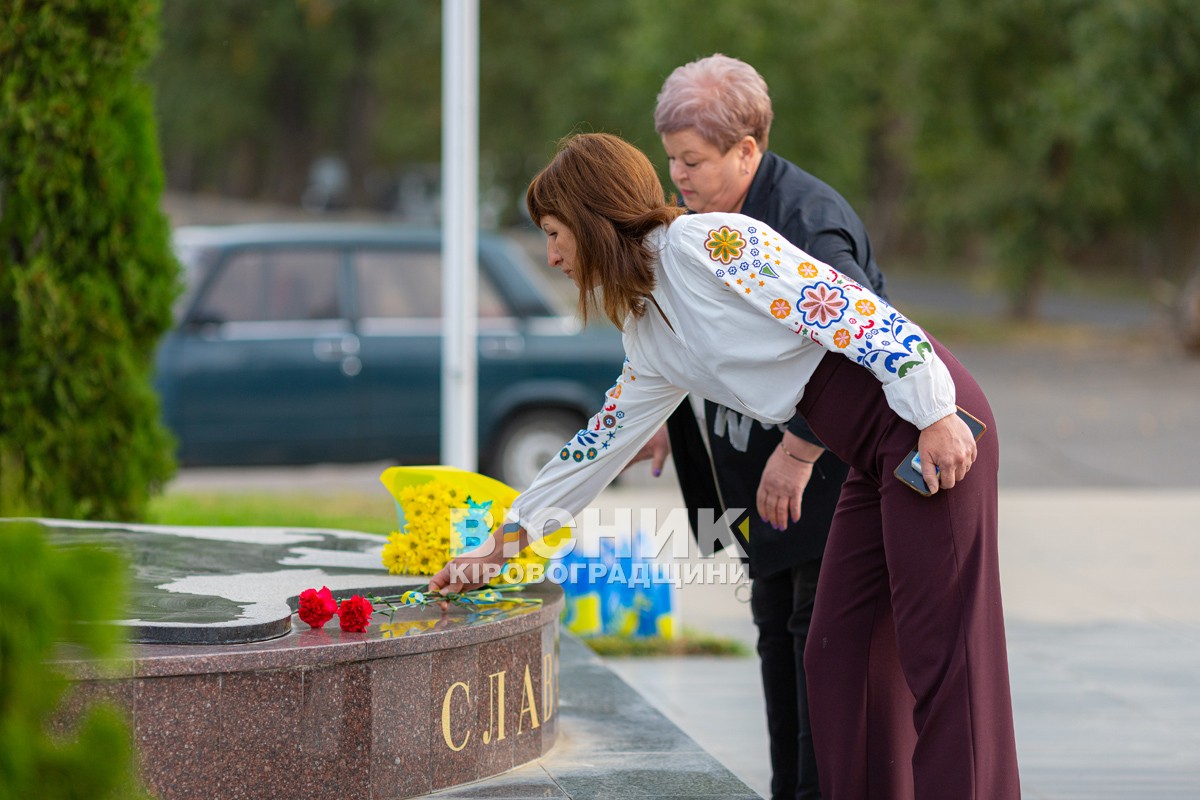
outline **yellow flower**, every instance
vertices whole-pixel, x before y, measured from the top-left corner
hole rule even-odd
[[[464,521],[469,515],[468,499],[478,505],[486,502],[491,498],[469,498],[445,481],[433,480],[418,486],[405,486],[396,491],[396,496],[403,510],[404,530],[392,532],[382,552],[382,562],[391,574],[433,575],[456,554],[465,549],[462,537],[454,523]],[[523,568],[517,574],[527,572],[528,566],[536,563],[544,566],[547,559],[537,555],[529,548],[512,560]],[[479,514],[480,521],[493,528],[496,523],[503,520],[507,508],[492,507]]]
[[[805,278],[810,278],[814,277],[819,273],[817,268],[812,262],[803,262],[798,266],[797,270],[800,275]]]
[[[874,314],[876,310],[875,304],[866,298],[858,300],[855,304],[855,309],[861,314],[865,316],[869,316]]]
[[[846,328],[841,328],[834,333],[833,340],[836,346],[843,349],[849,346],[851,339],[851,334]]]

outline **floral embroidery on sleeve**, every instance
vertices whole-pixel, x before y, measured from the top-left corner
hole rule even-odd
[[[748,223],[743,231],[729,225],[709,232],[705,245],[711,261],[719,261],[724,267],[709,264],[715,276],[724,280],[725,285],[797,333],[828,349],[845,354],[887,380],[904,376],[909,370],[925,362],[933,347],[919,328],[868,289],[829,266],[814,261],[766,226]]]
[[[606,399],[601,411],[590,419],[587,426],[579,431],[575,435],[562,449],[559,454],[560,460],[578,462],[594,460],[603,450],[609,449],[623,425],[626,414],[619,401],[623,392],[623,384],[637,380],[627,358],[623,366],[622,374],[615,385],[606,392]]]
[[[719,231],[715,230],[710,231],[705,246],[713,260],[728,265],[735,259],[740,258],[741,254],[746,243],[740,232],[724,226]]]
[[[841,320],[849,303],[841,289],[824,282],[819,282],[810,287],[803,288],[797,307],[803,312],[802,319],[806,325],[824,328]]]

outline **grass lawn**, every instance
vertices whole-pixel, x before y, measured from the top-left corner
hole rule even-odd
[[[750,649],[737,640],[685,628],[681,635],[671,639],[656,637],[630,638],[617,636],[601,636],[580,639],[600,656],[609,657],[701,656],[718,656],[745,657],[752,654]]]
[[[245,493],[223,492],[172,492],[154,499],[150,503],[146,522],[156,524],[192,525],[259,526],[335,528],[387,535],[397,528],[397,519],[394,504],[386,495],[348,492],[339,494],[261,492]]]

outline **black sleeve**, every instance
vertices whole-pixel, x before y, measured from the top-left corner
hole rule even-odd
[[[805,441],[823,448],[825,447],[823,443],[812,431],[804,417],[797,411],[787,424],[787,430]]]
[[[811,239],[808,248],[802,248],[811,255],[867,288],[872,288],[872,283],[857,260],[851,236],[843,228],[829,227],[818,231]]]

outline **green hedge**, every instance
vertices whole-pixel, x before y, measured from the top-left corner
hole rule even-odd
[[[138,75],[156,43],[159,10],[157,0],[8,0],[0,30],[0,515],[29,514],[83,518],[137,519],[149,498],[174,472],[171,438],[160,422],[157,398],[149,382],[157,340],[171,323],[171,306],[179,286],[178,267],[169,249],[169,225],[159,206],[163,183],[149,91]]]
[[[94,658],[110,658],[120,654],[120,629],[103,622],[121,616],[125,595],[125,569],[116,553],[81,546],[57,548],[48,544],[39,526],[0,521],[0,800],[124,800],[144,797],[134,778],[131,738],[126,724],[116,710],[99,706],[81,721],[70,739],[55,738],[48,729],[67,687],[66,679],[46,666],[60,643],[72,643]]]

